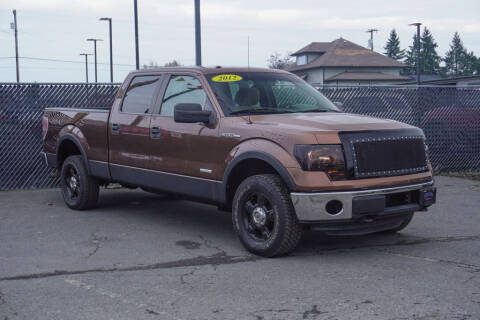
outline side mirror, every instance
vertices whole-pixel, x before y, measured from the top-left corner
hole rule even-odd
[[[207,124],[211,124],[211,119],[212,111],[208,110],[202,110],[202,105],[195,103],[179,103],[174,106],[174,121],[181,123],[197,123],[199,122]]]

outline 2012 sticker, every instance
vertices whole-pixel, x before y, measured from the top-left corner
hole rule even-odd
[[[234,82],[239,81],[243,79],[241,76],[233,74],[223,74],[215,76],[212,79],[212,81],[217,82]]]

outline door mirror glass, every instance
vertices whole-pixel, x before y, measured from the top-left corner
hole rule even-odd
[[[212,110],[202,110],[202,106],[197,103],[179,103],[174,106],[174,121],[181,123],[197,123],[202,122],[200,123],[210,124],[211,122]]]

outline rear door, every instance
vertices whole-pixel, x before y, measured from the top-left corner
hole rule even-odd
[[[149,154],[150,146],[150,125],[151,117],[162,79],[162,75],[134,75],[130,81],[128,87],[125,91],[122,103],[116,109],[112,111],[109,124],[109,154],[111,175],[113,180],[128,182],[133,182],[131,178],[135,173],[135,170],[147,168],[150,158]]]

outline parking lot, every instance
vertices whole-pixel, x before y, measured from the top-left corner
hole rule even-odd
[[[480,181],[442,176],[437,178],[438,203],[426,213],[417,213],[410,226],[398,234],[381,234],[358,237],[326,237],[316,232],[306,232],[299,247],[291,256],[273,259],[258,258],[247,253],[234,235],[229,214],[218,211],[215,207],[124,189],[102,190],[98,209],[82,212],[66,209],[58,189],[0,192],[0,320],[23,319],[338,319],[480,319]]]

